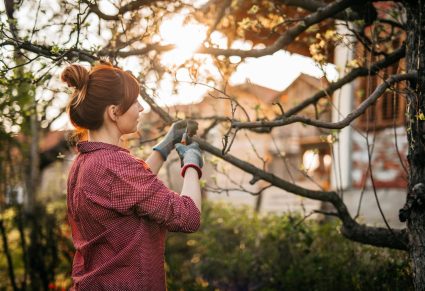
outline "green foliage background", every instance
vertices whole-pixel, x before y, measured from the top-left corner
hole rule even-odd
[[[411,279],[411,268],[407,253],[399,251],[361,245],[345,239],[338,232],[339,225],[334,221],[322,223],[312,220],[304,220],[300,215],[288,214],[283,216],[269,215],[259,215],[247,208],[235,208],[227,205],[204,203],[201,231],[192,234],[172,233],[168,235],[166,250],[166,263],[168,290],[413,290]],[[45,276],[51,280],[49,285],[51,289],[64,290],[69,287],[72,253],[69,229],[66,223],[65,204],[56,202],[43,209],[39,209],[37,219],[40,223],[40,236],[37,249],[31,250],[44,258]],[[2,217],[7,227],[9,243],[13,256],[15,271],[18,279],[23,276],[24,268],[16,223],[20,212],[9,208]],[[0,256],[0,290],[10,289],[5,256]],[[29,290],[39,288],[31,283]]]
[[[407,253],[394,250],[372,247],[355,243],[343,238],[338,231],[339,226],[336,221],[322,223],[312,220],[304,220],[299,215],[291,214],[283,216],[269,215],[265,216],[255,214],[252,210],[244,208],[235,209],[226,205],[208,205],[204,206],[202,226],[199,232],[192,234],[170,234],[167,243],[166,254],[169,290],[343,290],[413,290],[411,279],[411,270]]]

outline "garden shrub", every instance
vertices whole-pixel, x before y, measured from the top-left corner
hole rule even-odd
[[[170,233],[167,242],[166,253],[168,286],[170,290],[342,290],[413,290],[411,278],[411,269],[407,252],[363,245],[345,239],[339,232],[339,223],[335,221],[320,223],[314,220],[304,220],[300,215],[288,214],[283,216],[271,215],[259,215],[247,208],[236,208],[222,204],[204,204],[202,225],[200,231],[192,234]]]
[[[18,290],[45,290],[49,289],[60,290],[65,290],[70,286],[71,282],[70,274],[73,255],[74,251],[72,243],[70,239],[70,231],[66,221],[66,205],[64,201],[48,203],[46,206],[40,204],[36,204],[32,215],[24,214],[23,209],[19,205],[7,208],[0,213],[0,219],[6,232],[8,254],[12,259],[16,288]],[[0,290],[12,290],[12,285],[3,239],[0,244]]]
[[[235,208],[228,205],[204,203],[203,208],[201,229],[194,234],[169,233],[166,248],[166,265],[168,290],[351,290],[413,290],[410,261],[406,252],[368,246],[349,241],[338,232],[339,225],[337,221],[322,223],[312,220],[305,220],[298,214],[276,215],[260,215],[247,208]],[[1,217],[8,232],[9,247],[13,261],[18,286],[31,290],[47,289],[54,290],[65,290],[71,285],[70,275],[73,252],[69,229],[66,223],[66,204],[62,203],[48,203],[46,208],[37,210],[38,239],[34,243],[28,223],[24,229],[28,248],[27,254],[30,262],[28,282],[22,282],[24,271],[23,254],[17,224],[18,213],[12,209],[2,213]],[[4,249],[0,245],[0,290],[7,290],[11,289]]]

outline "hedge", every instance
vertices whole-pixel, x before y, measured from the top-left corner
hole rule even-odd
[[[304,220],[300,215],[288,214],[283,216],[271,215],[259,215],[247,208],[236,208],[222,204],[204,205],[202,226],[199,232],[191,234],[169,234],[166,249],[167,275],[169,290],[328,290],[413,290],[408,254],[405,252],[363,245],[345,239],[338,231],[339,225],[337,221],[322,223],[312,220]]]
[[[194,234],[169,233],[166,248],[166,263],[168,290],[347,290],[413,290],[408,253],[358,244],[345,239],[338,231],[339,225],[336,221],[321,223],[314,220],[305,220],[298,214],[276,215],[259,215],[247,208],[236,208],[223,204],[214,204],[204,203],[201,229]],[[31,290],[47,289],[56,290],[66,290],[71,284],[70,275],[73,252],[69,229],[66,223],[65,202],[57,202],[38,209],[37,218],[32,220],[39,229],[34,233],[27,227],[24,231],[29,249],[28,255],[31,272],[27,278],[26,289]],[[10,251],[18,286],[23,287],[24,269],[23,256],[18,226],[20,210],[8,209],[2,213],[1,218],[7,231]],[[11,286],[8,276],[7,262],[2,244],[0,248],[0,290],[10,290]],[[34,237],[38,237],[35,243],[31,241]]]

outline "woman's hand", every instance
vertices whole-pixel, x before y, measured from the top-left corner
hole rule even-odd
[[[180,120],[172,124],[172,125],[168,132],[164,138],[161,142],[154,146],[153,150],[155,150],[159,152],[165,161],[170,153],[173,149],[175,144],[180,143],[182,140],[183,136],[186,132],[186,128],[188,127],[188,124],[190,124],[190,130],[189,135],[195,135],[199,124],[195,121]]]
[[[180,158],[182,167],[181,174],[184,178],[186,170],[191,167],[195,169],[198,173],[198,175],[199,179],[202,175],[203,160],[201,151],[199,147],[199,143],[194,142],[189,145],[184,145],[178,142],[175,146]]]

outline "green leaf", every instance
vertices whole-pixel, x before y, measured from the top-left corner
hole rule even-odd
[[[253,5],[248,11],[247,13],[251,15],[255,14],[259,11],[259,7],[257,5]]]
[[[50,51],[52,52],[50,53],[57,54],[60,52],[60,49],[57,45],[53,45]]]
[[[421,113],[417,114],[417,119],[419,120],[423,120],[421,121],[425,120],[425,116],[424,113],[420,112]]]

